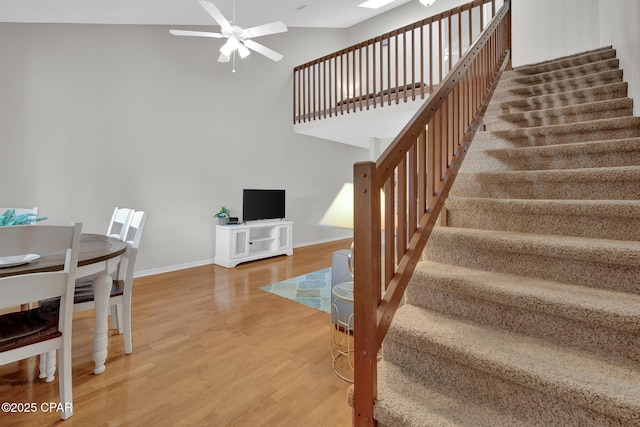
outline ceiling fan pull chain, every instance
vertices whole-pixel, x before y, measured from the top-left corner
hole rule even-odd
[[[236,23],[236,0],[234,0],[233,3],[233,20],[234,26]]]

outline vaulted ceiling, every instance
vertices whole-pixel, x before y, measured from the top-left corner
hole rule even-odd
[[[196,0],[0,0],[0,22],[63,23],[130,24],[155,25],[216,25]],[[413,0],[395,0],[388,5],[377,9],[366,9],[357,6],[364,0],[236,0],[236,21],[247,27],[280,20],[290,27],[307,27],[346,28]],[[233,15],[234,0],[211,0],[230,21]]]

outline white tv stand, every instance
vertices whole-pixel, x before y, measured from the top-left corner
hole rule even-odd
[[[279,255],[292,255],[292,228],[293,222],[285,221],[253,221],[247,223],[232,225],[216,225],[216,238],[214,264],[228,268],[232,268],[241,263]]]

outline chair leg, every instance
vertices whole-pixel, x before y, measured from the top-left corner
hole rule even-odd
[[[59,351],[59,382],[60,402],[62,406],[61,418],[64,420],[72,416],[73,412],[72,380],[71,348],[71,340],[69,336],[63,343]]]
[[[124,332],[124,338],[125,354],[131,354],[132,352],[131,313],[131,296],[127,297],[123,297],[123,304],[119,306],[121,311],[121,316]]]
[[[51,382],[55,379],[56,361],[56,350],[52,350],[48,352],[40,354],[39,371],[39,378],[42,379],[46,378],[47,383]]]
[[[40,353],[39,364],[39,378],[42,379],[46,378],[46,371],[47,353],[42,353],[41,355]]]
[[[119,334],[123,334],[123,326],[124,328],[123,321],[123,304],[121,303],[122,304],[118,304],[115,306],[115,310],[117,314],[117,321],[118,325],[117,329]]]

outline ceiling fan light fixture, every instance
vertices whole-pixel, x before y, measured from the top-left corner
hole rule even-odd
[[[240,43],[238,47],[238,52],[241,58],[242,59],[243,59],[250,55],[250,52],[248,48],[241,43]]]
[[[227,57],[231,57],[230,56],[233,51],[225,44],[220,48],[219,52],[223,55]]]
[[[233,51],[234,50],[238,48],[240,44],[239,40],[235,37],[234,36],[230,36],[227,42],[227,43]]]
[[[230,44],[231,38],[219,49],[220,53],[227,57],[230,57],[232,52],[236,49],[235,48],[234,46],[233,48],[231,42]]]
[[[368,0],[358,5],[360,7],[366,8],[377,9],[386,5],[396,0]]]

